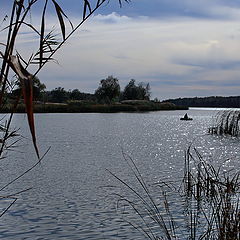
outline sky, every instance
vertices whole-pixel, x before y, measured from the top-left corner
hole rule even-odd
[[[122,89],[132,78],[139,82],[150,82],[152,97],[162,100],[181,97],[228,96],[240,95],[240,0],[132,0],[129,4],[125,3],[120,9],[117,0],[110,0],[109,4],[105,4],[95,12],[94,16],[90,18],[60,50],[54,57],[58,63],[50,63],[37,75],[49,90],[61,86],[67,90],[77,88],[81,91],[93,93],[98,88],[100,80],[112,75],[118,78]],[[18,40],[17,50],[27,57],[36,47],[36,36],[26,29],[22,29],[21,35]],[[57,0],[59,4],[71,19],[74,24],[81,18],[82,0]],[[53,8],[48,11],[47,30],[58,29],[56,14]],[[3,18],[8,11],[10,0],[0,0],[0,17]],[[39,8],[33,9],[31,16],[31,23],[39,24]],[[0,32],[0,41],[4,41],[4,32]]]

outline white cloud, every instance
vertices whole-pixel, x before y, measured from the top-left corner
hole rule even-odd
[[[101,21],[99,22],[110,23],[121,23],[119,22],[123,23],[123,22],[125,23],[131,20],[132,19],[126,16],[121,16],[115,12],[110,13],[112,14],[105,15],[99,14],[95,16],[94,15],[94,20],[98,22]]]
[[[198,89],[209,94],[212,91],[211,95],[218,95],[224,88],[224,83],[236,77],[232,70],[218,71],[209,69],[207,65],[197,66],[178,63],[173,60],[177,59],[182,61],[195,62],[212,62],[222,60],[240,61],[238,53],[240,49],[239,42],[240,36],[238,22],[230,21],[205,21],[185,19],[171,22],[147,19],[143,20],[138,20],[130,19],[127,24],[122,22],[112,25],[93,21],[87,25],[88,32],[81,36],[75,37],[63,52],[64,57],[59,56],[62,67],[53,67],[54,71],[57,75],[62,74],[66,79],[68,74],[75,76],[77,86],[80,90],[83,84],[86,90],[93,92],[94,81],[96,90],[99,80],[108,75],[112,74],[119,78],[122,83],[125,83],[132,78],[141,81],[152,81],[155,86],[151,89],[155,96],[168,98],[167,94],[171,92],[170,97],[174,95],[171,81],[181,81],[182,85],[188,86],[188,90],[192,88],[194,92]],[[201,79],[215,81],[215,87],[209,87],[207,91],[203,91],[206,86],[200,84]],[[64,83],[58,83],[68,87],[68,80]],[[164,81],[164,88],[158,88],[157,85],[161,86]],[[197,88],[194,83],[194,80],[198,81]],[[87,88],[87,80],[91,87]],[[228,87],[230,96],[232,90]],[[175,95],[182,95],[179,91]],[[167,87],[172,90],[167,91]],[[235,38],[231,38],[232,34]]]
[[[148,17],[131,18],[114,13],[107,15],[97,15],[88,22],[60,51],[55,57],[59,60],[60,65],[49,64],[39,76],[49,89],[60,86],[70,89],[78,88],[82,91],[93,92],[98,86],[100,80],[110,75],[118,77],[123,87],[131,78],[152,83],[153,97],[165,98],[192,95],[219,95],[223,93],[227,95],[234,95],[240,87],[236,80],[240,72],[239,61],[240,41],[239,20],[204,20],[189,18],[177,18],[169,20],[152,19]],[[20,46],[23,52],[27,52],[31,46],[28,38],[32,36],[24,33]],[[232,86],[227,86],[228,82]]]

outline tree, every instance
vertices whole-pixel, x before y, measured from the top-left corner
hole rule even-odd
[[[118,79],[113,77],[114,76],[109,76],[105,79],[103,79],[100,81],[100,85],[99,87],[95,92],[95,94],[98,100],[101,101],[106,102],[104,103],[109,103],[113,101],[113,99],[119,97],[120,93],[120,86],[118,82]]]
[[[69,93],[63,88],[61,87],[57,87],[59,88],[56,88],[50,92],[49,101],[57,103],[62,103],[67,101],[69,97]]]
[[[137,86],[135,84],[135,80],[133,79],[131,79],[129,83],[125,86],[123,93],[123,99],[126,100],[131,100],[138,99],[137,96]]]
[[[37,76],[34,76],[33,79],[32,87],[33,89],[33,99],[36,100],[42,100],[42,95],[44,92],[44,91],[46,88],[45,84],[41,83],[41,82]],[[15,97],[20,95],[22,91],[22,87],[20,82],[18,80],[16,83],[17,88],[12,91],[12,95],[15,96]]]
[[[75,89],[71,91],[70,94],[70,99],[73,100],[81,100],[82,99],[82,95],[84,95],[77,89]]]
[[[129,83],[125,86],[123,93],[123,100],[149,100],[150,98],[150,84],[148,83],[146,84],[142,82],[137,85],[134,83],[137,82],[133,79],[131,79]]]
[[[147,84],[143,82],[141,82],[140,84],[139,82],[137,89],[138,87],[138,98],[142,100],[150,100],[150,85],[148,82]]]
[[[44,92],[46,88],[46,85],[45,84],[40,82],[39,78],[36,75],[33,79],[33,96],[35,100],[41,100],[42,96],[42,95]]]

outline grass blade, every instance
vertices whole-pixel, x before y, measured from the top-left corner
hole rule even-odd
[[[42,65],[43,59],[42,61],[44,50],[43,52],[44,41],[45,25],[45,16],[48,0],[46,0],[45,3],[42,15],[41,27],[40,38],[40,39],[39,55],[40,55],[39,67],[43,66]]]
[[[57,3],[55,0],[52,0],[53,4],[54,4],[55,8],[58,18],[61,29],[63,39],[64,41],[66,37],[65,36],[66,31],[65,26],[64,20],[63,19],[62,15],[63,13],[65,17],[66,16],[63,12],[61,8]]]
[[[84,4],[83,15],[83,20],[85,20],[87,13],[87,11],[88,9],[91,15],[92,10],[91,12],[91,7],[89,2],[87,1],[89,0],[84,0]]]

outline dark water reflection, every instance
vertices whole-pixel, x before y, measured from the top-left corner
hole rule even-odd
[[[36,125],[39,145],[42,153],[51,145],[50,151],[40,166],[9,188],[6,192],[16,192],[25,188],[33,187],[33,189],[21,195],[19,200],[1,220],[0,225],[0,239],[37,239],[41,240],[64,239],[93,239],[97,240],[104,239],[146,239],[143,235],[123,221],[121,215],[116,213],[116,194],[128,194],[125,188],[105,170],[108,169],[125,181],[137,186],[136,181],[130,169],[123,158],[122,151],[131,155],[147,183],[154,183],[163,178],[178,179],[182,174],[184,159],[184,152],[191,142],[200,151],[202,155],[213,159],[214,164],[220,165],[224,163],[226,170],[239,167],[239,140],[232,138],[226,138],[207,135],[207,127],[211,124],[214,111],[210,110],[189,110],[187,114],[195,120],[188,122],[178,120],[184,115],[184,111],[144,113],[90,114],[36,114]],[[17,152],[9,153],[9,157],[1,162],[2,184],[21,172],[36,161],[31,141],[27,138],[22,140]],[[24,136],[29,136],[28,130],[25,123],[27,119],[22,115],[15,115],[14,124],[21,127],[21,131]],[[0,206],[4,208],[6,202],[2,201]],[[156,200],[160,192],[156,191]],[[132,218],[136,218],[133,213]]]

